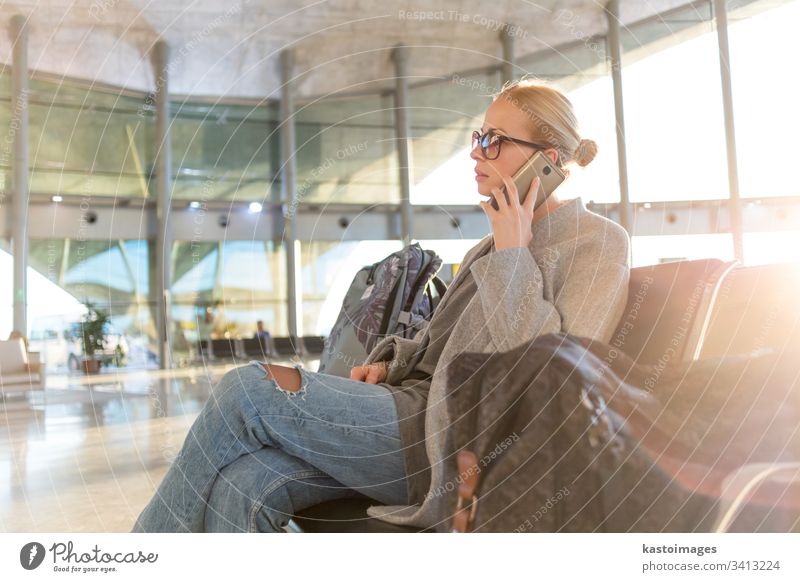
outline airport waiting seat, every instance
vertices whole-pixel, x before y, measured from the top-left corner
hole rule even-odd
[[[640,363],[653,364],[667,358],[673,362],[696,358],[701,347],[712,309],[726,275],[736,266],[737,262],[724,262],[715,258],[689,261],[679,261],[632,269],[626,309],[610,342]],[[365,497],[326,502],[300,512],[293,518],[289,529],[308,532],[354,532],[375,533],[420,532],[418,528],[395,526],[370,517],[366,513],[366,508],[378,503]]]
[[[701,352],[702,358],[751,353],[763,349],[789,350],[800,352],[800,309],[797,304],[800,299],[800,264],[790,263],[735,268],[730,274],[723,285],[711,316],[709,327]]]
[[[244,358],[244,351],[241,345],[241,340],[224,338],[222,339],[202,339],[197,342],[197,355],[199,359],[204,360],[229,359],[240,358]]]
[[[45,390],[45,368],[37,352],[27,352],[24,341],[20,338],[0,342],[0,394]]]
[[[712,531],[716,533],[736,532],[747,533],[767,532],[782,533],[800,533],[800,463],[782,462],[784,463],[753,463],[744,465],[726,477],[723,486],[719,511]],[[774,506],[774,500],[780,500],[780,507]],[[769,517],[765,520],[765,511]],[[753,507],[749,506],[752,501]]]
[[[243,357],[264,359],[276,356],[277,352],[271,337],[267,340],[263,338],[254,337],[241,340],[242,353]]]
[[[666,366],[679,362],[698,358],[708,328],[712,310],[726,278],[737,265],[737,261],[725,262],[718,259],[703,259],[688,261],[676,261],[631,269],[627,306],[613,336],[609,343],[620,349],[640,364],[658,364]]]
[[[239,356],[240,351],[237,344],[239,340],[223,338],[224,339],[212,339],[211,342],[213,357],[219,359],[231,359]]]
[[[290,358],[295,356],[304,357],[305,353],[302,340],[301,338],[291,337],[275,337],[273,340],[277,356],[285,358]]]
[[[206,339],[202,339],[197,341],[197,358],[201,360],[210,359],[214,357],[211,350],[211,341]]]
[[[325,338],[320,336],[303,336],[303,346],[307,356],[320,356],[324,349],[324,344]]]

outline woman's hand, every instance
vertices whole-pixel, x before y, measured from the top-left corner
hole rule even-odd
[[[533,208],[540,182],[538,177],[533,179],[523,204],[520,204],[516,185],[510,177],[502,176],[506,189],[507,194],[500,188],[493,188],[492,193],[499,209],[495,210],[489,201],[481,201],[480,205],[490,219],[494,238],[495,251],[510,248],[527,247],[532,239]]]
[[[354,380],[366,382],[372,384],[376,384],[385,380],[387,376],[387,371],[386,362],[377,362],[367,365],[352,367],[350,374],[350,378]]]

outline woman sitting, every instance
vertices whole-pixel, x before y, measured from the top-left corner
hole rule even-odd
[[[180,452],[153,497],[136,522],[133,531],[281,531],[295,513],[322,502],[362,494],[392,507],[372,507],[370,514],[394,523],[426,527],[433,525],[443,509],[438,507],[441,474],[442,444],[448,422],[442,398],[448,363],[459,353],[505,351],[546,333],[561,331],[603,341],[609,341],[626,304],[629,275],[629,237],[618,224],[587,210],[581,198],[561,201],[555,192],[534,211],[538,180],[534,180],[522,203],[511,176],[532,156],[540,151],[568,174],[567,164],[587,165],[596,154],[596,143],[580,138],[572,105],[562,91],[527,79],[504,87],[486,111],[482,128],[474,133],[472,153],[478,191],[488,199],[479,203],[490,221],[492,233],[470,250],[427,327],[412,340],[385,337],[370,354],[364,365],[353,368],[350,379],[310,372],[301,368],[254,362],[225,373],[191,428]]]

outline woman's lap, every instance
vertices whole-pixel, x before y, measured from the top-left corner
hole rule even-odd
[[[205,507],[212,502],[210,521],[224,522],[225,507],[240,509],[249,499],[276,511],[299,511],[300,505],[353,495],[353,490],[386,504],[406,504],[408,496],[403,455],[394,400],[390,392],[383,387],[299,369],[302,388],[296,392],[281,389],[274,380],[268,378],[263,363],[253,362],[228,372],[216,386],[209,401],[192,427],[181,452],[137,524],[138,530],[147,530],[149,522],[154,530],[186,529],[194,532],[202,526]],[[172,521],[154,518],[172,505],[176,507]],[[281,455],[259,451],[266,447],[279,450]]]
[[[324,374],[315,373],[299,368],[301,386],[298,392],[283,391],[273,380],[268,379],[262,363],[254,362],[250,366],[256,367],[265,374],[260,380],[266,388],[274,390],[282,395],[267,413],[267,422],[272,422],[273,436],[279,440],[281,449],[326,473],[345,485],[373,498],[388,504],[407,502],[404,460],[394,399],[389,391],[380,386]]]
[[[266,532],[283,530],[292,516],[305,509],[326,501],[351,497],[359,494],[313,466],[276,448],[266,447],[241,457],[221,470],[212,487],[205,515],[204,530],[210,532]]]

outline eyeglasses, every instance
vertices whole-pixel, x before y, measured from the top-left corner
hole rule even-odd
[[[472,133],[472,150],[479,145],[483,155],[486,159],[491,160],[498,159],[500,152],[502,143],[506,141],[541,149],[546,149],[553,146],[545,144],[530,142],[494,133],[491,129],[485,133],[481,134],[479,130]]]

